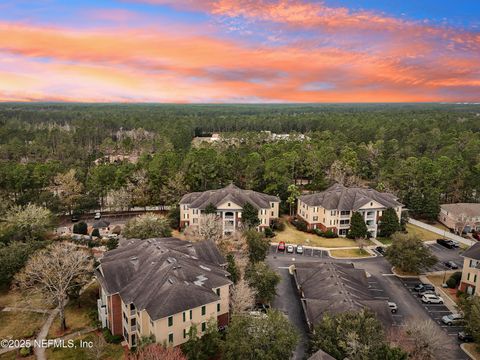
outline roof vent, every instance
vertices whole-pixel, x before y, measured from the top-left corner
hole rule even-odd
[[[207,271],[211,271],[211,269],[203,265],[199,265],[200,268]]]
[[[133,256],[129,258],[131,259],[129,260],[133,261],[138,260],[138,257],[137,256]]]
[[[174,280],[173,279],[169,277],[168,280],[168,281],[170,284],[174,284]]]
[[[172,257],[168,257],[167,260],[168,263],[173,264],[171,263],[176,263],[177,260],[176,259]]]

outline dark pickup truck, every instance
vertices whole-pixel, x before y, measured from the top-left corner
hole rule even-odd
[[[438,244],[447,248],[452,249],[456,247],[454,242],[450,241],[452,240],[442,239],[438,239],[436,240],[437,244]]]

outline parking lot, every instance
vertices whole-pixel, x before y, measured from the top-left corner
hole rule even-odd
[[[294,249],[294,253],[289,253],[285,250],[286,251],[278,251],[278,249],[277,245],[271,245],[270,248],[270,254],[278,256],[292,257],[291,256],[298,258],[299,262],[303,257],[303,259],[308,258],[328,258],[329,256],[327,251],[317,249],[313,249],[309,247],[303,247],[303,254],[297,254]]]
[[[405,279],[401,279],[402,282],[407,289],[411,293],[412,297],[416,299],[426,311],[432,320],[436,322],[442,329],[445,332],[450,336],[455,337],[457,336],[458,332],[463,330],[462,326],[455,325],[449,326],[445,324],[441,320],[443,316],[451,314],[451,311],[443,304],[424,304],[418,294],[413,288],[419,283],[419,280],[414,278],[409,278]]]
[[[369,292],[371,293],[372,297],[379,300],[393,301],[397,299],[391,299],[387,294],[384,287],[380,284],[379,280],[375,276],[371,276],[367,279],[369,286]],[[405,315],[405,311],[403,308],[403,304],[396,304],[399,306],[399,311],[392,313],[393,321],[392,326],[396,327],[400,326],[404,326]]]
[[[449,249],[445,247],[435,243],[428,245],[432,252],[439,260],[437,264],[428,270],[431,272],[438,271],[451,270],[443,264],[448,261],[453,261],[459,267],[458,271],[461,271],[463,264],[463,258],[459,255],[464,251],[458,248],[454,249]]]

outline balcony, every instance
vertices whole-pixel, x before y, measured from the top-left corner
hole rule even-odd
[[[131,328],[131,332],[136,332],[137,330],[137,325],[132,325]]]
[[[131,309],[130,312],[130,316],[135,316],[136,314],[136,309]]]
[[[97,306],[99,321],[101,322],[102,326],[102,327],[106,327],[106,320],[107,316],[106,309],[106,305],[103,305],[102,301],[103,300],[99,299],[97,301]]]

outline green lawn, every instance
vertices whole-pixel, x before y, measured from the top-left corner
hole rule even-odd
[[[40,329],[47,315],[24,311],[17,311],[13,312],[0,312],[0,339],[26,339],[34,337]]]
[[[49,360],[87,360],[94,359],[96,355],[92,354],[90,351],[85,348],[80,348],[80,340],[89,342],[94,340],[94,336],[102,336],[101,334],[99,335],[92,333],[75,340],[75,344],[76,348],[50,348],[46,350],[46,355]],[[106,344],[104,349],[103,354],[99,359],[106,360],[110,360],[124,359],[125,351],[123,347],[119,344]]]
[[[383,238],[377,237],[376,241],[377,240],[381,242],[381,243],[385,245],[389,245],[393,242],[391,238]]]
[[[30,294],[22,293],[19,291],[10,290],[0,290],[0,308],[7,307],[25,307],[41,309],[50,309],[54,307],[46,304],[44,299],[38,294]]]
[[[299,231],[292,225],[287,221],[285,221],[285,231],[278,231],[272,241],[277,242],[283,241],[287,244],[300,244],[308,246],[323,247],[330,248],[347,247],[351,247],[358,246],[354,240],[349,239],[340,237],[336,238],[327,238],[319,237],[318,235]],[[367,245],[372,244],[369,241]]]
[[[422,241],[430,241],[435,240],[442,237],[440,235],[424,229],[412,224],[408,223],[406,225],[406,229],[410,235],[411,234],[412,234],[419,237]]]
[[[338,250],[330,250],[330,252],[331,256],[335,257],[348,258],[354,258],[369,257],[373,256],[370,253],[363,249],[340,249]]]
[[[50,329],[47,338],[55,338],[84,329],[92,325],[92,314],[97,312],[97,302],[98,284],[93,284],[83,292],[79,299],[75,301],[70,301],[65,310],[65,314],[67,329],[64,333],[61,333],[60,328],[60,321],[57,316]]]

